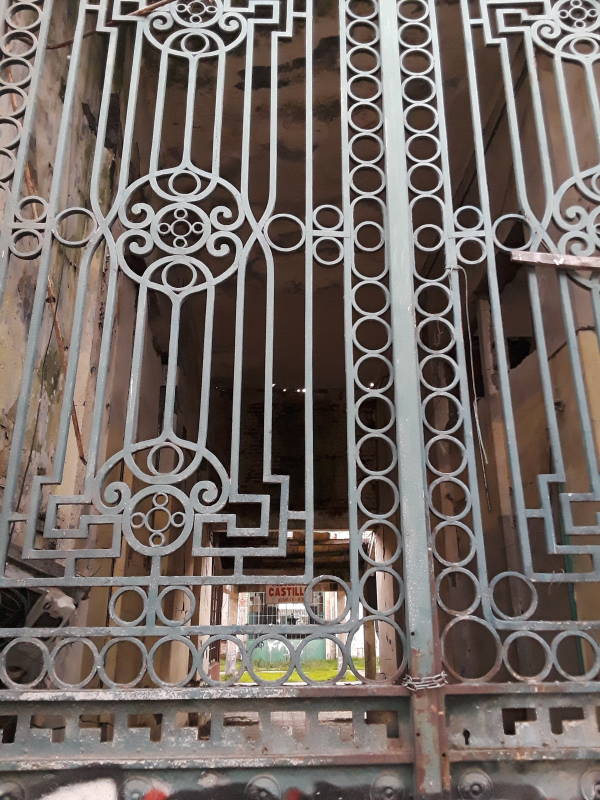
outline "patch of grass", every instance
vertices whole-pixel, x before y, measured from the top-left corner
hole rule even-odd
[[[337,661],[333,660],[319,660],[315,661],[308,661],[302,664],[302,671],[309,680],[316,682],[325,682],[330,681],[338,675],[339,669]],[[272,669],[255,667],[254,671],[259,678],[266,682],[279,680],[285,676],[287,670],[274,668]],[[286,682],[293,683],[302,683],[305,681],[295,669]],[[348,682],[357,682],[357,678],[350,670],[346,670],[345,674],[338,679]],[[256,682],[248,672],[244,672],[239,681],[240,683],[249,684]],[[355,659],[355,663],[358,670],[364,668],[364,659]],[[221,677],[225,678],[223,672]]]

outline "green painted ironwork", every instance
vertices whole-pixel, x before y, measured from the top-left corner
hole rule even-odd
[[[485,0],[447,4],[428,0],[181,0],[153,5],[140,0],[0,0],[0,173],[5,211],[0,250],[6,331],[22,288],[28,286],[24,347],[5,427],[9,440],[0,533],[0,729],[0,763],[24,797],[29,780],[13,775],[87,764],[158,770],[183,789],[169,769],[222,771],[249,793],[246,769],[273,771],[264,798],[295,788],[289,770],[300,765],[305,796],[328,766],[337,791],[363,785],[371,797],[515,797],[519,779],[542,799],[554,796],[541,761],[559,763],[566,797],[598,798],[600,627],[585,591],[599,582],[599,486],[592,366],[582,357],[582,335],[598,330],[600,299],[595,272],[536,266],[537,252],[594,257],[600,246],[600,103],[598,99],[600,4],[594,0]],[[335,371],[345,447],[342,538],[326,540],[347,555],[337,574],[323,571],[323,475],[319,463],[328,372]],[[550,464],[533,475],[527,459],[528,433],[510,349],[511,304],[526,315],[536,382],[538,441]],[[268,584],[294,585],[304,592],[298,621],[255,614],[223,618],[224,596],[263,591]],[[504,452],[493,452],[480,418],[490,397],[476,362],[486,334],[474,311],[482,296],[489,306],[489,339]],[[258,406],[258,474],[248,478],[248,420]],[[159,388],[148,368],[148,353],[159,330],[164,340]],[[492,493],[487,450],[509,493],[510,514]],[[338,670],[323,677],[305,665],[334,651]],[[125,376],[122,425],[110,410],[118,375]],[[280,449],[299,448],[300,469],[285,474]],[[293,437],[286,410],[292,393],[302,435]],[[335,614],[313,600],[319,591],[337,595]],[[298,279],[284,304],[281,283],[287,267]],[[512,266],[512,251],[529,252],[531,266]],[[157,425],[144,422],[150,395],[155,398]],[[560,415],[568,382],[572,427]],[[519,268],[523,276],[512,297],[504,292]],[[557,380],[556,353],[561,352],[568,377]],[[321,86],[335,86],[335,99],[317,100]],[[326,165],[319,165],[319,148],[330,134]],[[293,357],[282,358],[283,341],[294,341]],[[299,99],[295,106],[285,93],[294,82]],[[283,360],[297,383],[281,379]],[[125,307],[130,328],[118,337]],[[578,439],[576,478],[571,435]],[[82,392],[93,407],[77,409]],[[303,151],[285,146],[292,134]],[[324,312],[319,291],[331,292]]]

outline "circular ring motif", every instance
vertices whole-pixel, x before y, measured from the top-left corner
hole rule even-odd
[[[226,634],[220,634],[210,637],[201,646],[198,657],[198,671],[203,681],[210,685],[227,686],[235,684],[242,676],[248,668],[245,652],[241,641],[234,636]],[[222,680],[211,677],[204,668],[204,661],[212,646],[221,641],[229,642],[236,646],[240,655],[240,666],[236,672]]]
[[[377,391],[369,390],[369,393],[360,398],[356,405],[356,422],[358,426],[368,433],[383,433],[390,429],[394,423],[395,419],[395,406],[389,398]],[[384,406],[389,413],[389,420],[381,422],[379,427],[374,426],[378,423],[373,422],[373,427],[369,427],[360,414],[361,411],[368,401],[376,401]]]
[[[148,598],[146,592],[140,587],[133,585],[120,587],[111,595],[109,603],[109,617],[118,624],[125,627],[129,627],[137,625],[146,617]],[[117,613],[117,601],[128,592],[132,592],[141,598],[142,604],[141,611],[137,617],[131,620],[126,620],[120,617]]]
[[[502,655],[504,663],[507,669],[514,678],[519,681],[530,682],[536,682],[545,680],[552,669],[553,663],[553,658],[551,649],[547,642],[535,632],[527,631],[515,631],[509,635],[502,645]],[[518,672],[513,666],[510,656],[510,649],[513,644],[520,641],[529,642],[534,642],[541,648],[544,653],[544,663],[541,670],[532,675],[524,675]]]
[[[344,648],[339,639],[333,635],[328,633],[316,633],[308,636],[302,640],[298,647],[296,656],[297,662],[296,671],[305,683],[310,685],[319,684],[334,684],[339,680],[344,677],[347,669],[347,656]],[[307,676],[302,669],[302,651],[315,641],[324,641],[326,640],[333,642],[341,655],[341,663],[336,674],[323,680],[316,678]]]
[[[431,354],[425,357],[420,363],[421,383],[428,389],[433,392],[443,391],[444,392],[449,392],[457,386],[459,380],[458,367],[455,361],[451,357],[443,353],[438,354]],[[443,364],[449,375],[446,383],[442,383],[441,379],[437,384],[433,384],[431,380],[427,380],[425,376],[426,370],[434,368],[436,366],[441,367]],[[438,369],[437,372],[442,371]]]
[[[265,237],[270,246],[276,251],[286,253],[295,251],[301,248],[304,244],[306,236],[305,226],[301,219],[294,215],[283,213],[279,213],[271,217],[268,221],[265,227],[264,232]],[[298,227],[299,231],[298,241],[291,245],[285,246],[274,242],[269,232],[271,225],[282,220],[289,222]]]
[[[357,312],[363,315],[375,315],[379,316],[385,313],[390,308],[390,295],[389,291],[385,285],[378,281],[370,280],[366,280],[357,283],[353,288],[352,293],[352,302],[353,306]],[[371,288],[371,293],[381,294],[383,298],[383,302],[380,307],[373,309],[368,309],[360,305],[357,296],[359,292],[363,293]]]
[[[379,106],[374,103],[366,101],[356,102],[351,108],[348,122],[351,128],[359,133],[366,134],[371,134],[380,129],[383,123],[383,115]],[[358,124],[357,117],[362,114],[368,119],[371,118],[372,122],[366,126]]]
[[[348,653],[351,653],[353,639],[361,628],[368,624],[377,624],[379,631],[379,636],[381,636],[381,630],[385,630],[385,626],[390,626],[397,637],[402,649],[402,657],[397,662],[396,669],[392,675],[386,675],[383,681],[373,678],[369,678],[358,670],[352,658],[349,659],[348,666],[353,673],[361,682],[369,684],[383,683],[395,683],[405,670],[407,661],[406,644],[406,640],[403,632],[399,625],[392,619],[380,614],[363,617],[357,625],[349,633],[346,647]]]
[[[490,595],[490,603],[495,614],[499,617],[506,620],[525,620],[530,618],[536,611],[538,604],[538,593],[532,581],[526,576],[521,573],[514,571],[506,571],[495,576],[491,581],[489,585]],[[520,613],[514,614],[507,614],[500,609],[495,596],[499,583],[508,579],[524,584],[528,589],[530,596],[529,606],[525,610]],[[510,591],[511,596],[514,596],[514,592]]]
[[[135,687],[142,679],[146,673],[147,665],[147,652],[143,643],[138,638],[128,636],[113,639],[106,642],[99,654],[98,663],[98,674],[104,685],[114,689],[125,689]],[[127,643],[134,646],[139,652],[141,656],[141,663],[138,672],[134,678],[126,683],[122,680],[116,681],[109,677],[106,671],[107,656],[111,649],[122,643]]]
[[[0,680],[7,686],[11,688],[21,690],[34,688],[39,685],[46,675],[49,668],[49,655],[46,643],[42,639],[31,637],[19,637],[10,640],[0,653]],[[39,674],[28,682],[16,682],[8,675],[7,658],[10,652],[17,646],[27,646],[35,648],[41,653],[41,668]],[[30,658],[26,660],[31,663],[34,660]]]
[[[366,220],[355,226],[354,233],[354,242],[356,247],[363,252],[375,252],[381,249],[385,246],[385,234],[383,226],[376,222],[370,220]],[[375,239],[374,243],[368,244],[360,240],[360,234],[374,229],[377,238]]]
[[[363,524],[359,531],[360,541],[360,550],[362,558],[369,564],[376,567],[393,565],[398,559],[402,551],[402,539],[400,531],[397,526],[392,523],[388,520],[370,520]],[[389,530],[395,538],[395,549],[390,557],[384,561],[379,561],[372,557],[365,549],[365,535],[370,529],[375,527],[380,528],[384,527]]]
[[[464,414],[462,407],[455,396],[447,392],[442,391],[438,391],[432,393],[424,399],[422,404],[423,414],[423,421],[425,425],[432,433],[437,434],[444,433],[449,434],[453,434],[462,426]],[[435,427],[428,418],[428,410],[432,414],[435,410],[434,404],[442,398],[447,402],[449,406],[453,406],[456,413],[456,418],[453,424],[451,421],[452,414],[448,414],[448,421],[449,427],[443,429]]]
[[[391,346],[392,338],[391,326],[388,322],[373,314],[363,316],[353,324],[353,338],[355,346],[365,354],[381,354],[387,350]],[[359,341],[359,332],[361,328],[368,325],[372,332],[378,330],[377,326],[380,326],[385,336],[385,341],[377,347],[369,347],[368,344]],[[368,339],[368,333],[363,335]]]
[[[391,615],[397,612],[401,607],[404,602],[404,586],[403,581],[399,574],[390,567],[378,565],[366,570],[360,582],[361,599],[361,603],[366,611],[372,615]],[[392,606],[388,608],[373,608],[368,602],[365,595],[365,586],[370,577],[379,575],[389,575],[396,586],[397,593],[397,597]]]
[[[451,520],[462,519],[470,512],[472,504],[471,499],[471,494],[468,486],[462,481],[445,473],[442,477],[438,477],[429,484],[428,491],[429,506],[431,511],[438,517],[445,520]],[[462,506],[461,510],[456,508],[458,504],[457,500],[453,497],[454,513],[444,513],[443,509],[437,506],[434,500],[434,493],[439,487],[443,487],[445,483],[451,486],[458,490],[462,495],[461,500]],[[441,496],[439,503],[445,498],[447,492],[440,491]]]
[[[305,589],[303,603],[308,614],[311,619],[319,624],[332,624],[341,623],[346,616],[349,610],[348,606],[349,588],[348,584],[338,577],[331,575],[321,575],[312,579]],[[341,587],[345,594],[345,601],[343,610],[335,619],[329,620],[319,616],[311,606],[309,600],[313,592],[318,585],[324,582],[331,582],[336,584]]]
[[[93,233],[97,226],[95,218],[91,211],[81,207],[77,207],[64,210],[57,215],[53,232],[55,239],[65,246],[72,247],[81,247],[87,244],[90,240]],[[84,234],[72,239],[64,235],[60,231],[60,226],[72,218],[80,218],[83,225],[88,224],[88,229]]]
[[[361,72],[353,76],[348,82],[348,94],[353,101],[361,102],[364,100],[374,102],[380,98],[382,94],[382,86],[381,81],[370,73],[366,73]],[[364,89],[369,86],[372,87],[370,93],[366,93],[360,94],[360,87]]]
[[[5,182],[10,179],[14,172],[16,161],[14,154],[6,148],[0,148],[0,181]]]
[[[380,69],[381,63],[379,53],[375,50],[367,46],[359,45],[349,49],[346,59],[349,67],[353,72],[365,75],[371,75],[377,73]],[[356,63],[356,60],[363,60],[367,59],[371,61],[371,66],[367,68],[363,65]]]
[[[94,642],[87,638],[69,637],[58,642],[55,646],[49,658],[48,667],[48,673],[49,677],[56,686],[65,689],[79,689],[85,687],[92,680],[96,673],[98,666],[98,651]],[[86,647],[92,655],[92,664],[88,673],[84,678],[75,683],[70,683],[65,681],[59,677],[56,671],[56,661],[59,654],[62,649],[73,644],[80,644]]]
[[[0,38],[0,51],[5,57],[9,58],[15,56],[23,58],[28,58],[34,55],[37,49],[38,41],[36,37],[32,32],[21,29],[9,31]]]
[[[455,567],[464,566],[472,560],[475,555],[475,541],[474,536],[469,527],[459,520],[455,520],[449,521],[445,520],[437,524],[433,532],[433,550],[435,558],[442,564],[449,567]],[[469,548],[467,554],[455,561],[451,561],[441,554],[440,549],[440,545],[437,538],[448,529],[459,528],[465,535],[469,544]]]
[[[481,593],[479,583],[477,579],[472,572],[462,567],[452,566],[441,572],[436,579],[436,594],[438,605],[447,613],[452,616],[467,616],[472,614],[480,604],[481,600]],[[474,599],[464,608],[458,609],[450,607],[442,598],[442,583],[453,575],[461,575],[471,582],[473,589]]]
[[[467,465],[467,453],[465,445],[459,439],[441,434],[434,437],[427,442],[426,451],[427,466],[434,474],[440,477],[456,477],[464,471]],[[459,451],[461,459],[457,467],[442,469],[435,465],[431,454],[431,450],[438,445],[445,446],[451,446],[455,448]]]
[[[188,624],[193,617],[196,605],[196,601],[192,590],[186,586],[167,586],[161,590],[157,599],[158,601],[156,611],[157,616],[163,624],[170,626],[179,626]],[[188,601],[189,607],[181,609],[185,612],[181,618],[171,618],[167,616],[163,609],[163,604],[168,595],[174,592],[181,592]]]
[[[31,64],[25,58],[14,56],[3,61],[0,67],[0,80],[2,85],[8,87],[25,87],[31,81]],[[25,73],[21,78],[16,78],[13,74],[13,67]]]
[[[346,0],[346,12],[348,16],[356,20],[373,19],[378,15],[378,9],[377,0],[363,0],[364,5],[370,5],[372,10],[365,13],[361,13],[357,10],[352,7],[357,5],[361,8],[360,2],[356,0]]]
[[[356,162],[364,164],[374,164],[382,159],[384,152],[384,146],[381,137],[372,133],[360,133],[354,135],[351,139],[349,144],[352,157]],[[356,151],[361,145],[368,146],[373,143],[377,146],[376,154],[369,157],[360,154]]]
[[[206,212],[194,205],[189,203],[178,202],[167,205],[159,211],[151,222],[150,229],[153,238],[165,252],[173,254],[189,254],[197,251],[205,245],[211,232],[211,224]]]
[[[20,140],[22,132],[22,125],[20,120],[9,117],[0,117],[0,149],[8,151],[17,146]]]
[[[395,513],[399,505],[399,492],[395,483],[385,476],[371,476],[362,480],[357,487],[358,499],[357,498],[358,505],[365,515],[375,518],[383,518],[388,517]],[[388,509],[378,513],[373,510],[366,507],[365,500],[365,496],[367,493],[367,488],[373,485],[377,486],[380,485],[387,486],[391,496],[391,502]],[[383,503],[381,497],[378,497],[379,504]]]
[[[562,631],[553,639],[551,648],[555,669],[566,679],[572,681],[585,681],[592,680],[597,674],[600,667],[600,650],[597,643],[590,635],[583,631]],[[570,638],[579,639],[588,644],[594,655],[593,665],[582,674],[571,674],[561,665],[558,650],[561,644]]]
[[[443,316],[449,312],[452,306],[453,300],[450,290],[444,283],[425,281],[416,289],[416,307],[418,312],[423,315],[429,317],[439,317]],[[444,295],[445,303],[440,308],[433,311],[425,307],[424,302],[428,295],[440,293]]]
[[[502,663],[501,642],[497,632],[489,623],[479,617],[471,616],[455,616],[446,626],[443,631],[441,637],[441,643],[442,655],[445,666],[449,673],[456,679],[461,682],[467,680],[474,683],[479,683],[486,682],[494,676]],[[489,634],[489,641],[493,643],[495,648],[495,656],[491,667],[481,675],[477,676],[470,676],[466,677],[455,670],[447,652],[447,639],[449,634],[458,626],[463,626],[472,625],[479,626]]]
[[[134,550],[148,556],[163,556],[175,551],[185,542],[191,532],[193,524],[193,514],[188,496],[175,486],[148,486],[133,496],[123,513],[123,532],[128,542]],[[149,544],[144,544],[136,534],[143,531],[147,532]],[[168,507],[169,501],[180,505],[180,510],[176,511]],[[170,543],[165,534],[169,530],[174,531],[175,535]],[[144,503],[150,504],[149,510],[134,510]],[[156,518],[162,519],[162,524]]]
[[[397,463],[397,452],[395,443],[388,436],[377,434],[367,434],[360,439],[356,444],[356,462],[359,467],[364,473],[375,476],[385,475],[393,469]],[[360,451],[367,448],[371,444],[375,450],[377,446],[385,445],[389,450],[388,454],[377,452],[377,460],[380,465],[382,460],[386,462],[384,466],[377,469],[367,466],[365,462],[365,455]]]
[[[190,640],[184,636],[173,635],[166,636],[154,643],[149,652],[147,659],[148,673],[157,686],[174,687],[185,686],[192,678],[198,668],[198,654],[196,648]],[[159,649],[174,642],[180,643],[187,648],[191,655],[191,663],[186,676],[176,681],[167,681],[160,677],[155,669],[154,660]]]
[[[313,211],[313,227],[321,232],[339,231],[343,228],[344,216],[340,208],[330,204],[322,204]],[[326,220],[321,219],[324,214],[333,216],[333,220],[331,224],[326,224]]]
[[[379,30],[376,24],[370,19],[365,17],[361,17],[350,22],[346,29],[346,37],[354,46],[373,47],[380,40]],[[365,38],[360,39],[360,30],[365,34]],[[371,38],[366,38],[367,31],[371,33]],[[359,38],[355,38],[358,34]]]
[[[289,641],[283,635],[275,634],[266,634],[257,638],[252,644],[248,652],[248,672],[257,684],[271,686],[284,684],[291,676],[296,668],[294,650]],[[256,674],[252,662],[252,655],[257,648],[261,647],[269,641],[273,641],[280,642],[288,652],[290,661],[288,668],[282,676],[273,680],[262,678]]]
[[[325,267],[332,267],[338,265],[343,260],[344,254],[343,242],[340,239],[329,236],[321,236],[314,239],[313,250],[313,257],[319,264]],[[325,257],[330,254],[330,257]]]
[[[408,23],[421,22],[428,18],[429,14],[429,9],[425,0],[412,0],[409,4],[398,3],[398,18],[402,21]],[[404,13],[410,10],[410,14]]]

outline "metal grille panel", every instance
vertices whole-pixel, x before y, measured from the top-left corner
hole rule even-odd
[[[593,798],[599,784],[590,765],[598,751],[598,506],[599,136],[598,69],[600,5],[594,0],[437,3],[433,0],[176,0],[151,4],[142,0],[1,0],[0,176],[4,219],[0,248],[3,313],[4,500],[0,526],[0,636],[1,762],[8,771],[65,766],[74,747],[82,763],[153,764],[157,768],[250,766],[407,765],[368,779],[370,796],[405,796],[410,779],[418,797],[515,797],[511,760],[523,760],[536,797],[550,796],[546,778],[533,763],[546,758],[565,764],[565,787]],[[271,587],[288,590],[292,599],[277,611]]]

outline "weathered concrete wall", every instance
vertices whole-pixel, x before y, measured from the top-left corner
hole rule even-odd
[[[55,171],[60,153],[59,134],[69,70],[69,46],[46,50],[40,91],[30,102],[35,102],[36,118],[20,197],[35,195],[47,200],[54,184],[60,186],[60,201],[55,212],[74,207],[90,208],[89,190],[92,159],[97,140],[93,120],[97,119],[104,76],[105,42],[99,36],[86,38],[82,48],[82,66],[77,70],[75,93],[64,142],[65,161],[59,175]],[[51,253],[48,283],[39,288],[46,296],[42,326],[38,344],[18,493],[26,503],[33,476],[51,471],[56,444],[62,396],[83,248],[70,248],[55,242]],[[5,294],[0,319],[0,472],[5,475],[26,348],[30,329],[40,261],[19,259],[13,256],[10,260]],[[66,494],[75,490],[82,477],[81,445],[75,438],[74,417],[83,437],[86,431],[93,398],[99,333],[102,323],[105,270],[104,255],[101,248],[92,260],[86,297],[86,312],[79,359],[79,369],[63,484]],[[50,44],[67,41],[72,37],[79,4],[74,0],[57,5],[51,28]],[[89,230],[89,220],[78,214],[60,225],[61,234],[72,240],[83,237]],[[107,200],[113,191],[115,153],[107,149],[99,192]],[[40,204],[31,204],[26,215],[30,218],[41,213]]]

